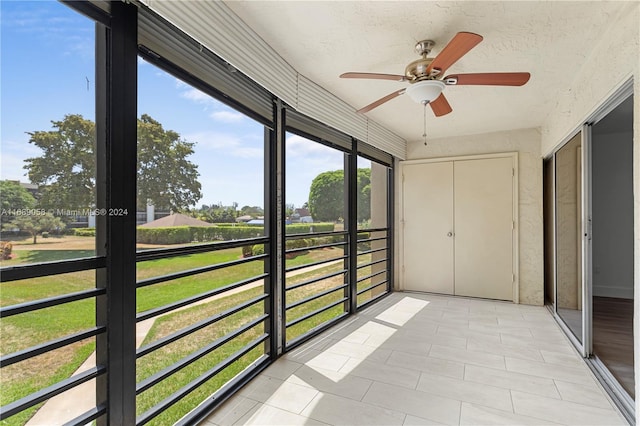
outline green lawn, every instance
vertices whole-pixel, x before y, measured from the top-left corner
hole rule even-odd
[[[95,302],[90,299],[5,318],[0,321],[3,354],[10,353],[93,326],[95,322]],[[2,369],[0,405],[4,405],[70,376],[94,349],[94,339],[54,351],[49,354],[19,363]],[[138,313],[260,274],[264,269],[262,260],[138,289],[137,294]],[[95,279],[93,270],[14,282],[0,283],[1,302],[3,306],[94,288]],[[138,381],[190,353],[205,342],[210,341],[250,320],[265,311],[260,303],[253,307],[222,321],[210,330],[202,330],[190,337],[191,344],[184,339],[140,359],[138,365]],[[263,331],[257,327],[227,344],[142,394],[138,398],[139,412],[144,411],[219,361],[227,357]],[[138,280],[242,258],[240,248],[138,263],[137,274]],[[155,339],[195,322],[202,316],[223,310],[225,306],[234,306],[252,295],[261,293],[262,286],[215,301],[158,318],[147,339]],[[191,409],[204,398],[260,356],[263,348],[259,347],[226,369],[200,389],[162,415],[157,424],[171,423]],[[86,255],[86,250],[15,250],[18,256],[10,262],[23,263],[28,259],[56,260]],[[289,265],[298,265],[341,256],[342,249],[315,250],[287,261]],[[331,311],[297,325],[294,330],[307,330],[336,314]],[[22,425],[36,411],[35,407],[6,420],[1,424]],[[326,296],[305,306],[307,312],[326,302]],[[320,290],[318,286],[310,286],[306,293]],[[334,265],[311,273],[322,274]],[[310,273],[300,275],[295,279],[308,279]]]

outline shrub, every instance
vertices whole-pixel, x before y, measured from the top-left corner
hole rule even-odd
[[[242,256],[245,257],[250,257],[254,254],[253,251],[253,246],[247,245],[249,246],[242,246]]]
[[[0,258],[3,260],[7,260],[11,259],[12,249],[12,243],[8,241],[0,241]]]
[[[323,223],[319,222],[317,223],[302,223],[286,225],[285,229],[285,233],[289,235],[298,234],[310,233],[315,232],[333,232],[335,227],[335,223]]]
[[[137,236],[136,240],[138,243],[155,244],[164,245],[188,243],[191,242],[191,232],[188,226],[179,226],[175,227],[169,227],[149,228],[137,227]]]
[[[256,245],[252,246],[252,254],[255,256],[261,255],[265,253],[264,245],[262,244],[258,244],[260,245]]]
[[[43,233],[42,231],[42,235],[41,233],[42,238],[48,238],[49,236],[49,232],[45,231]]]
[[[96,229],[94,228],[74,228],[72,233],[76,236],[89,237],[95,237],[96,233]]]

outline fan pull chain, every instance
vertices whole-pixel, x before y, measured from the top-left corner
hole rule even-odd
[[[424,145],[427,146],[427,139],[426,126],[427,108],[427,101],[423,102],[424,111],[423,134],[424,141]]]

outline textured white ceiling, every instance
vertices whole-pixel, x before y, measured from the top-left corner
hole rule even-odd
[[[490,72],[531,72],[532,78],[524,87],[448,86],[444,91],[453,109],[453,113],[437,118],[427,109],[427,134],[433,138],[544,126],[548,107],[554,105],[557,94],[566,91],[585,58],[592,54],[600,36],[607,28],[608,22],[624,8],[626,2],[582,1],[489,2],[371,1],[234,1],[225,2],[233,11],[299,72],[357,109],[408,84],[394,81],[339,79],[341,73],[351,71],[403,74],[406,64],[418,58],[413,49],[416,42],[423,39],[431,39],[437,42],[430,56],[436,55],[458,31],[468,31],[482,35],[484,40],[450,68],[447,73]],[[405,94],[367,113],[369,117],[411,142],[422,141],[423,109]],[[593,78],[606,78],[606,63],[601,74]]]

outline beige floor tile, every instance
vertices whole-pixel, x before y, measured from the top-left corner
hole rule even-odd
[[[466,349],[470,351],[484,352],[498,355],[543,362],[544,360],[539,350],[531,349],[532,348],[505,345],[501,343],[487,342],[474,338],[469,338]]]
[[[322,352],[311,359],[305,363],[307,365],[311,367],[316,367],[334,371],[339,371],[346,363],[350,358],[344,355],[327,352]]]
[[[364,343],[365,346],[369,346],[375,348],[393,350],[400,350],[405,352],[418,354],[421,355],[427,355],[431,347],[431,344],[424,341],[424,336],[419,336],[414,333],[413,336],[401,334],[397,334],[387,338],[380,339],[376,338],[378,336],[373,336]],[[461,347],[465,348],[464,340]]]
[[[382,425],[402,425],[405,417],[405,414],[395,410],[390,410],[350,399],[328,394],[320,393],[309,404],[302,413],[302,415],[332,425],[361,425],[365,426]]]
[[[238,395],[227,401],[205,420],[205,425],[208,423],[212,425],[229,425],[234,423],[244,416],[246,414],[254,407],[258,404],[258,402]]]
[[[582,358],[576,353],[573,354],[563,353],[545,350],[540,350],[541,354],[543,358],[544,362],[552,364],[566,365],[580,368],[584,367],[584,362]]]
[[[456,378],[462,379],[464,375],[465,364],[462,363],[421,355],[412,354],[401,351],[394,351],[386,361],[387,364],[430,373]]]
[[[458,424],[459,415],[460,401],[452,398],[444,397],[440,395],[425,393],[417,390],[409,389],[377,382],[375,381],[363,399],[364,402],[398,411],[445,424]]]
[[[245,397],[271,406],[299,414],[318,393],[318,391],[311,388],[269,377],[258,377],[255,381],[248,386],[246,391],[241,394]]]
[[[574,350],[567,341],[553,341],[537,339],[531,337],[502,334],[501,337],[501,343],[507,345],[528,348],[535,350],[546,350],[560,352],[570,354],[574,353]]]
[[[403,426],[441,426],[445,424],[438,422],[411,415],[407,415],[404,421]]]
[[[362,344],[371,336],[370,334],[358,331],[353,331],[343,338],[340,340],[353,343]]]
[[[451,326],[442,324],[438,327],[437,334],[460,338],[475,338],[483,340],[490,342],[501,343],[501,337],[499,333],[495,332],[489,333],[471,330],[466,326],[465,327],[459,326]]]
[[[465,366],[464,380],[495,386],[508,389],[518,390],[552,398],[560,399],[560,395],[553,380],[548,378],[543,378],[535,376],[508,371],[470,365]]]
[[[437,345],[433,345],[429,353],[430,357],[438,358],[457,362],[483,366],[501,369],[505,369],[505,362],[503,356],[476,351],[456,349]]]
[[[506,362],[507,370],[529,375],[565,381],[573,383],[578,383],[592,385],[594,380],[586,369],[586,367],[582,368],[578,367],[573,367],[562,365],[551,364],[506,357]]]
[[[548,422],[540,419],[519,415],[513,413],[476,405],[464,402],[461,411],[460,425],[485,425],[489,426],[498,425],[512,426],[517,425],[529,425],[533,426],[542,425],[553,425],[558,423]]]
[[[402,330],[397,333],[397,339],[407,339],[432,345],[437,345],[455,348],[465,349],[467,345],[467,338],[442,333],[428,334],[414,331]]]
[[[314,368],[307,366],[303,366],[293,375],[287,379],[288,382],[303,386],[309,387],[319,391],[357,400],[361,400],[364,395],[371,385],[372,381],[361,377],[319,368]]]
[[[494,325],[490,325],[485,323],[474,321],[469,321],[469,330],[474,331],[489,333],[493,333],[513,335],[520,336],[533,336],[529,328]]]
[[[299,368],[303,365],[302,364],[283,357],[279,359],[267,368],[263,373],[264,375],[284,380],[295,372]],[[313,352],[318,354],[322,353],[314,351]]]
[[[408,388],[413,390],[418,383],[420,372],[406,368],[390,365],[358,360],[354,359],[350,359],[343,367],[340,372],[349,374],[367,379]]]
[[[626,423],[617,412],[612,409],[606,409],[560,400],[552,399],[524,393],[516,391],[512,391],[512,395],[515,413],[569,425],[605,425],[609,426],[618,425],[626,425]]]
[[[327,352],[347,356],[351,358],[366,360],[374,362],[379,362],[383,363],[391,355],[391,350],[389,349],[378,348],[371,346],[344,341],[340,341],[328,346],[325,350]]]
[[[592,386],[588,386],[556,380],[555,383],[562,399],[568,401],[591,406],[611,409],[612,405],[606,395],[601,391],[597,385]]]
[[[281,426],[321,426],[326,424],[324,423],[295,414],[288,411],[267,405],[259,404],[254,407],[245,415],[234,424],[239,425]]]
[[[416,389],[428,393],[462,401],[469,402],[506,411],[511,411],[512,407],[510,391],[506,389],[484,384],[430,374],[422,373]]]
[[[283,356],[207,419],[205,425],[254,424],[268,425],[329,424],[484,425],[522,425],[569,424],[573,425],[624,424],[624,421],[545,308],[481,300],[422,294],[396,293],[341,323]]]

